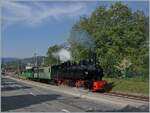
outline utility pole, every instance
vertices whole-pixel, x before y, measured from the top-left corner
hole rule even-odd
[[[37,77],[39,78],[39,70],[38,67],[39,69],[38,65],[37,61],[38,63],[37,58],[36,49],[34,52],[34,66],[37,70]],[[38,80],[39,80],[40,79],[38,79]]]
[[[18,78],[20,75],[20,58],[18,61]]]
[[[35,51],[34,56],[34,66],[37,67],[37,55]]]
[[[43,61],[42,65],[44,66],[45,62],[45,57],[43,57]]]
[[[57,64],[59,64],[59,55],[57,58]]]

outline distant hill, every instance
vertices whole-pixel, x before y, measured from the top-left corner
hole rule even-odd
[[[20,62],[22,64],[27,65],[28,63],[32,64],[36,63],[35,62],[37,58],[37,63],[39,64],[43,63],[43,61],[45,58],[45,56],[37,56],[36,59],[33,57],[20,59],[18,58],[13,58],[9,57],[5,58],[2,58],[2,63],[7,64],[11,64]]]
[[[1,60],[3,63],[7,63],[17,61],[19,59],[10,57],[4,57],[6,58],[1,58]]]

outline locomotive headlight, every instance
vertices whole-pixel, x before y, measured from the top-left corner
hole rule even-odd
[[[88,75],[88,72],[86,70],[85,74]]]

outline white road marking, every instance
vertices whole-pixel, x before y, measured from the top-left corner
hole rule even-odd
[[[65,109],[60,110],[66,113],[70,113],[71,112]]]
[[[30,92],[29,94],[34,95],[32,96],[36,96],[34,93]]]

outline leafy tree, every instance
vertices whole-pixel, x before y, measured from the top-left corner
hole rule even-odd
[[[87,32],[77,30],[73,29],[75,30],[72,30],[72,33],[68,41],[69,41],[70,45],[71,45],[70,49],[72,56],[72,60],[77,61],[75,62],[79,62],[81,60],[90,58],[91,55],[90,55],[93,50],[95,45],[91,39],[91,38],[88,34]]]
[[[61,49],[62,47],[58,45],[54,45],[54,46],[49,47],[47,52],[46,65],[51,65],[56,64],[60,62],[58,56],[55,56],[55,53]]]
[[[97,55],[97,60],[98,64],[102,66],[104,69],[105,74],[108,76],[112,76],[114,77],[119,75],[120,70],[115,67],[118,63],[118,61],[121,65],[124,60],[125,59],[129,61],[132,65],[126,70],[127,76],[144,76],[148,77],[148,63],[144,63],[149,61],[148,60],[148,17],[146,17],[142,11],[139,11],[133,12],[129,9],[127,5],[123,4],[120,2],[116,2],[116,3],[112,5],[109,9],[102,6],[100,6],[92,13],[90,17],[83,17],[73,26],[72,31],[79,31],[86,32],[86,33],[91,36],[89,38],[94,42],[95,46],[94,52],[95,51]],[[72,49],[71,49],[73,56],[78,59],[76,60],[84,59],[85,57],[85,53],[83,52],[89,53],[85,50],[88,48],[82,46],[82,44],[78,43],[80,40],[77,42],[72,39],[73,32],[71,32],[71,36],[70,37],[71,41],[70,44]]]

